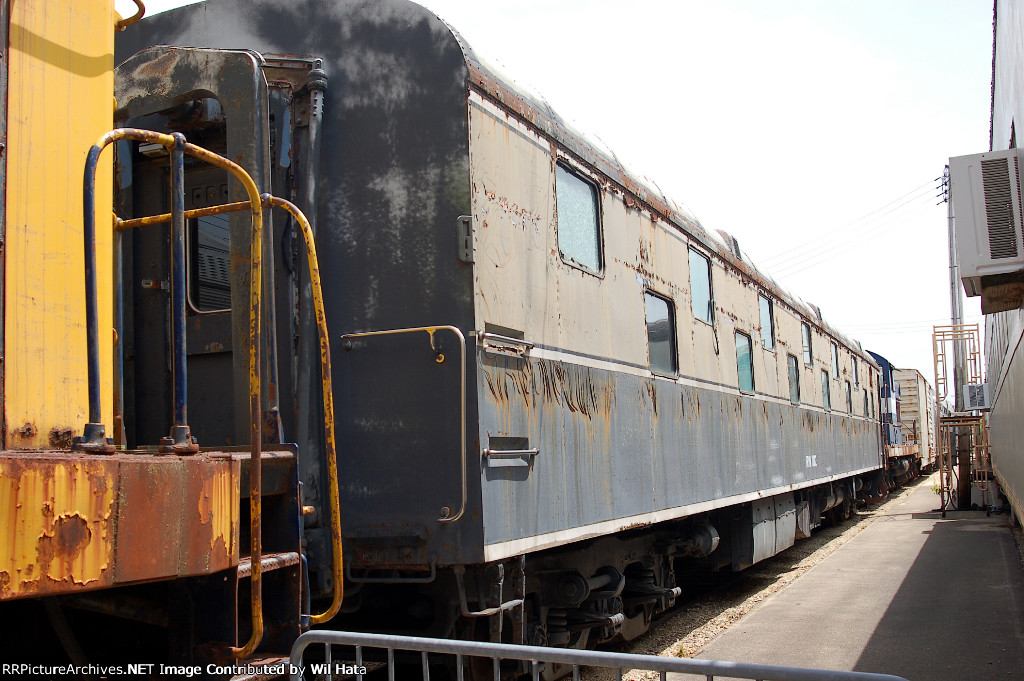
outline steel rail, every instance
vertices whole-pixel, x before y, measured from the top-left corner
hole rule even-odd
[[[130,17],[120,20],[115,23],[115,30],[119,32],[124,31],[129,26],[139,21],[145,16],[146,8],[142,0],[133,0],[137,8],[136,14],[135,14]]]
[[[250,211],[250,202],[244,201],[184,211],[184,219],[190,219],[234,212]],[[117,218],[115,231],[124,231],[135,228],[171,222],[173,217],[171,213],[124,220]]]
[[[264,205],[281,208],[289,212],[300,226],[306,247],[317,327],[320,341],[322,389],[325,413],[325,436],[331,505],[331,526],[334,568],[334,595],[331,606],[324,613],[310,616],[311,623],[318,624],[328,621],[339,611],[343,597],[344,572],[341,534],[340,495],[337,471],[337,454],[329,340],[324,302],[315,246],[315,237],[310,223],[300,209],[289,201],[264,193],[260,196]],[[183,211],[184,220],[249,210],[250,202],[236,202],[227,204]],[[119,233],[127,230],[170,222],[175,218],[171,212],[164,214],[126,220],[117,219],[115,229]]]

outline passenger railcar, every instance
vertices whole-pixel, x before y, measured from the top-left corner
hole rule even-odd
[[[887,358],[869,351],[881,369],[879,400],[881,411],[881,429],[887,484],[889,488],[898,487],[919,476],[922,468],[922,459],[920,448],[910,444],[904,431],[903,413],[903,399],[900,382],[896,379],[899,371]]]
[[[708,231],[694,217],[623,167],[612,153],[572,129],[542,100],[494,71],[454,30],[428,11],[406,0],[331,2],[315,0],[211,0],[147,19],[118,38],[117,124],[185,135],[245,167],[261,187],[299,203],[314,222],[334,369],[345,572],[342,613],[327,625],[582,647],[639,634],[678,596],[690,570],[740,569],[782,551],[824,521],[847,516],[862,485],[875,486],[883,466],[876,401],[880,367],[862,348],[755,267],[730,235]],[[314,316],[295,223],[278,219],[267,227],[264,364],[269,383],[261,437],[276,447],[262,515],[263,532],[281,555],[302,555],[264,585],[271,624],[262,649],[281,648],[307,623],[302,616],[335,593],[328,479]],[[249,216],[194,217],[188,225],[187,371],[190,427],[200,447],[226,451],[249,442]],[[113,409],[119,445],[143,462],[163,436],[175,400],[167,234],[158,228],[124,233],[114,282],[123,295],[123,364]],[[179,663],[215,659],[246,636],[249,604],[237,568],[254,520],[245,506],[208,508],[199,517],[226,515],[226,567],[128,580],[116,599],[76,597],[75,611],[134,617],[166,631],[168,657]],[[118,215],[159,214],[170,210],[166,153],[152,144],[121,142],[115,176]],[[185,210],[245,198],[242,186],[217,167],[193,160],[184,167]],[[231,457],[235,489],[249,469]],[[157,494],[153,512],[167,513],[170,502]]]
[[[390,602],[396,622],[416,622],[432,634],[495,635],[505,610],[516,639],[566,644],[636,635],[674,597],[673,557],[688,555],[739,568],[773,554],[816,523],[825,507],[852,502],[855,477],[879,468],[877,418],[869,410],[878,371],[870,356],[823,321],[818,310],[786,294],[742,256],[735,239],[706,231],[693,217],[625,170],[611,154],[574,131],[543,102],[493,71],[452,29],[412,3],[256,3],[227,1],[180,9],[145,22],[119,45],[119,59],[160,44],[252,49],[271,62],[281,53],[320,60],[329,84],[324,94],[319,174],[282,173],[293,121],[271,101],[274,172],[314,199],[317,234],[334,345],[349,609],[365,619],[361,603]],[[120,66],[121,92],[153,92],[146,78],[167,52],[151,48]],[[314,597],[326,591],[329,552],[322,551],[318,523],[307,521],[305,532]],[[278,344],[283,403],[294,404],[288,378],[309,371],[283,341]],[[307,498],[324,499],[322,461],[314,456],[301,466]],[[222,405],[215,422],[229,424],[228,398],[212,385],[196,388]],[[308,414],[284,409],[286,439]],[[164,103],[144,108],[129,97],[121,105],[147,115]],[[181,100],[195,86],[172,73]],[[279,295],[279,319],[288,316],[289,296]],[[319,451],[318,442],[300,441],[300,451]],[[135,329],[149,334],[150,320]]]

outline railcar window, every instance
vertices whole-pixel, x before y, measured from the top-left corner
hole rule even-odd
[[[832,361],[832,370],[834,380],[839,380],[839,366],[838,347],[836,343],[832,341],[831,345]]]
[[[851,414],[853,413],[852,406],[852,389],[850,381],[845,381],[846,399],[846,408],[847,412]]]
[[[823,405],[826,410],[831,410],[831,403],[829,373],[827,370],[821,370],[821,383],[823,394]]]
[[[867,389],[863,389],[864,412],[864,416],[867,417],[869,416],[869,406],[868,393]]]
[[[598,193],[596,185],[585,180],[558,163],[556,169],[557,228],[560,255],[569,262],[595,272],[601,272],[601,259]]]
[[[197,218],[192,221],[190,237],[191,245],[189,296],[192,306],[201,312],[231,309],[231,287],[229,257],[229,217],[225,214]]]
[[[754,377],[752,359],[752,342],[750,336],[738,331],[736,334],[736,351],[738,374],[738,386],[740,391],[750,393],[754,392]]]
[[[793,355],[787,355],[788,364],[788,368],[790,392],[790,399],[792,403],[797,404],[800,402],[800,372],[799,361],[797,357]]]
[[[774,350],[774,330],[773,307],[772,301],[763,295],[759,295],[759,300],[761,331],[761,340],[763,349]]]
[[[811,366],[813,362],[812,353],[812,340],[811,331],[809,325],[805,323],[802,323],[803,360],[805,365]]]
[[[691,249],[689,253],[690,280],[692,312],[695,318],[710,324],[713,323],[713,299],[711,285],[711,267],[709,259],[697,252]]]
[[[858,361],[855,356],[852,361],[853,362],[852,367],[854,383],[855,387],[860,385],[859,376],[858,365]]]
[[[649,348],[650,367],[652,371],[667,374],[676,374],[676,351],[675,328],[672,302],[648,291],[645,295],[647,329]]]

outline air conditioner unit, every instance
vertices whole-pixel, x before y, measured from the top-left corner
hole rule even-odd
[[[964,411],[973,411],[977,410],[986,411],[991,410],[991,402],[990,398],[989,387],[987,383],[979,384],[967,384],[963,386]]]
[[[983,288],[1006,283],[1006,277],[997,276],[1017,273],[1024,269],[1024,215],[1022,211],[1021,174],[1024,170],[1024,157],[1021,148],[949,158],[950,188],[955,220],[956,247],[962,281],[968,297],[982,295]]]

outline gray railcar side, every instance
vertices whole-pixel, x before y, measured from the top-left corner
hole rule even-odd
[[[427,10],[404,0],[329,2],[322,0],[215,0],[150,18],[119,39],[118,62],[151,45],[194,45],[321,60],[330,85],[324,94],[318,174],[306,178],[289,166],[293,130],[287,91],[270,97],[274,193],[311,195],[334,360],[342,509],[352,622],[381,627],[384,616],[423,633],[525,640],[571,646],[636,635],[676,597],[675,570],[740,568],[776,553],[818,524],[825,510],[849,511],[860,477],[878,471],[877,367],[860,347],[824,322],[818,310],[785,292],[746,259],[734,239],[710,234],[692,216],[622,167],[615,157],[565,124],[542,99],[526,93],[488,67],[456,33]],[[303,300],[298,273],[289,269],[288,225],[275,228],[281,414],[286,440],[298,440],[304,499],[321,510],[303,521],[313,598],[331,593],[324,474],[308,348],[315,333],[295,302]],[[559,165],[591,183],[599,198],[600,256],[591,268],[560,255],[556,175]],[[675,357],[673,371],[651,371],[644,307],[647,292],[671,304]],[[237,384],[196,365],[192,385],[231,434],[231,401],[245,403]],[[709,259],[715,308],[711,324],[693,318],[687,258],[691,249]],[[737,332],[752,340],[752,387],[741,391],[735,349]],[[134,342],[163,343],[159,309],[147,321],[141,306]],[[758,295],[771,301],[774,316],[771,348],[762,339]],[[133,380],[166,391],[161,366],[141,367]],[[801,399],[790,402],[788,357],[799,357]],[[135,242],[136,279],[153,251],[139,235]],[[154,411],[151,428],[140,412],[139,441],[162,426]],[[812,335],[812,361],[802,362],[803,325]]]

